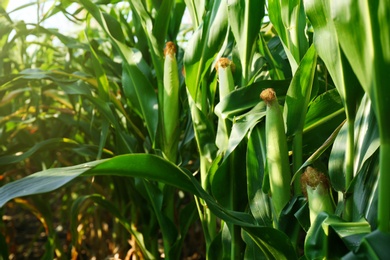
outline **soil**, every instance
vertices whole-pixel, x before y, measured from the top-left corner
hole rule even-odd
[[[2,224],[0,224],[0,231],[4,236],[8,246],[9,260],[29,260],[42,259],[46,251],[45,247],[48,242],[47,231],[41,221],[32,213],[31,209],[26,209],[26,204],[29,200],[18,200],[23,203],[10,202],[6,204],[2,211]],[[122,255],[115,254],[118,250],[113,241],[108,241],[103,233],[104,242],[107,246],[106,250],[102,250],[101,243],[93,244],[94,239],[91,241],[84,237],[85,248],[72,257],[71,244],[71,237],[68,224],[61,223],[56,219],[53,224],[57,244],[64,255],[54,259],[124,259],[137,259],[129,257],[130,246],[122,251]],[[198,220],[190,229],[184,243],[182,254],[182,259],[189,260],[200,260],[205,259],[205,251],[204,240],[201,226]],[[54,211],[59,210],[60,204],[51,205]]]

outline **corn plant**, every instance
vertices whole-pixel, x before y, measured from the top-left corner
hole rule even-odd
[[[201,227],[204,247],[199,256],[208,259],[250,259],[385,258],[388,252],[390,207],[387,201],[387,112],[386,73],[389,69],[388,14],[390,8],[385,1],[351,1],[347,3],[332,1],[233,0],[199,1],[184,0],[154,1],[103,1],[77,0],[77,11],[69,12],[69,1],[57,1],[36,25],[12,21],[2,4],[0,21],[2,25],[0,72],[1,140],[0,163],[3,174],[0,198],[3,215],[16,206],[25,208],[40,219],[47,237],[45,259],[81,257],[94,242],[99,250],[86,253],[88,257],[106,257],[109,253],[128,259],[181,259],[189,255],[187,238],[194,243],[194,227]],[[59,12],[85,28],[78,35],[68,36],[40,24]],[[59,220],[66,220],[71,238],[63,242],[53,226]],[[1,255],[7,259],[12,247],[6,243],[7,229],[2,224]],[[59,199],[62,206],[61,216],[49,212]],[[102,239],[109,240],[114,250],[102,250]],[[187,27],[180,26],[183,18],[191,20]],[[36,35],[36,41],[29,42],[27,35]],[[60,47],[54,45],[52,38],[60,40]],[[33,52],[26,50],[33,44],[37,45]],[[354,28],[358,28],[365,33],[357,34]],[[53,205],[42,203],[48,199]]]

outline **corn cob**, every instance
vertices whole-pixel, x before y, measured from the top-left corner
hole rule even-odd
[[[164,70],[163,83],[164,87],[163,98],[163,121],[164,139],[163,150],[165,155],[170,161],[174,162],[176,161],[179,132],[179,83],[178,68],[176,58],[176,45],[172,42],[167,42],[164,52],[165,59],[164,64]]]
[[[235,67],[233,63],[227,58],[220,58],[216,64],[216,69],[218,73],[219,89],[219,98],[221,102],[230,92],[234,90],[234,81],[232,73]],[[229,138],[231,126],[231,122],[225,119],[221,115],[217,115],[219,116],[217,136],[216,137],[216,144],[220,152],[225,152],[228,147]]]
[[[320,212],[326,212],[330,214],[334,212],[334,204],[332,198],[331,199],[329,180],[327,176],[309,165],[304,172],[301,177],[301,183],[302,191],[305,196],[308,200],[310,213],[310,221],[312,225]]]
[[[287,142],[285,132],[284,122],[281,110],[279,106],[275,91],[269,87],[261,92],[260,96],[267,105],[265,122],[266,126],[266,146],[267,152],[266,161],[270,182],[270,188],[274,213],[274,226],[277,226],[277,221],[282,210],[290,200],[290,185],[291,175],[288,155]]]

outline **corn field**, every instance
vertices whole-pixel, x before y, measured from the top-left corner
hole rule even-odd
[[[10,1],[2,0],[0,6],[0,213],[0,259],[290,259],[388,259],[390,249],[390,2],[386,0],[267,0],[48,0],[22,1],[16,9],[7,8]],[[75,28],[66,34],[47,21],[61,15]],[[30,23],[11,15],[25,9],[37,13],[37,22]]]

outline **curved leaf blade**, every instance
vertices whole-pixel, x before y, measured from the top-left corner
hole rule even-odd
[[[237,43],[237,47],[240,57],[241,65],[243,72],[243,85],[244,87],[249,80],[249,76],[252,59],[254,52],[254,45],[259,33],[262,19],[264,15],[264,1],[254,0],[228,0],[228,10],[229,24]]]
[[[286,97],[284,109],[284,117],[286,121],[286,131],[288,136],[293,135],[297,133],[302,133],[305,121],[307,110],[311,95],[313,83],[317,62],[317,56],[316,51],[313,44],[307,52],[300,63],[298,68],[292,80],[289,88],[287,92]]]
[[[54,190],[68,183],[79,176],[112,175],[127,177],[137,177],[161,182],[178,188],[191,193],[204,199],[207,203],[209,208],[213,211],[215,215],[234,224],[242,226],[256,226],[254,218],[247,213],[228,210],[224,208],[213,199],[201,186],[192,174],[157,156],[149,154],[126,154],[108,159],[95,161],[75,166],[60,168],[55,168],[35,173],[24,178],[7,184],[0,188],[0,208],[10,200],[18,197],[49,192]]]

